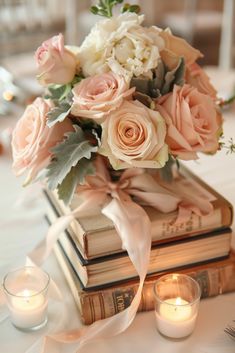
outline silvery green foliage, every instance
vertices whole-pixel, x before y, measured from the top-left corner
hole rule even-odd
[[[71,201],[74,193],[78,184],[82,184],[86,175],[91,175],[95,174],[95,169],[93,165],[92,161],[89,160],[85,158],[82,158],[75,167],[72,167],[70,171],[66,176],[62,182],[62,183],[58,185],[57,189],[58,191],[58,195],[59,199],[63,200],[65,204],[69,204]]]
[[[146,105],[150,107],[150,99],[154,99],[166,94],[172,91],[174,85],[178,85],[182,86],[184,83],[185,63],[183,58],[180,58],[178,64],[175,68],[171,70],[166,66],[162,60],[160,60],[156,69],[152,70],[153,77],[151,79],[144,77],[132,78],[130,86],[132,87],[136,87],[135,98],[139,100]]]
[[[71,107],[69,103],[65,102],[61,102],[60,105],[55,107],[51,109],[47,115],[47,124],[50,129],[53,125],[54,125],[59,122],[62,122],[69,114],[71,110]]]
[[[52,161],[47,168],[48,172],[47,174],[48,184],[49,189],[55,190],[57,186],[61,184],[70,171],[72,167],[74,167],[84,158],[90,160],[92,156],[91,154],[97,151],[97,146],[92,145],[86,138],[82,129],[78,126],[74,125],[75,132],[69,132],[65,141],[62,142],[52,149],[53,157]]]
[[[75,76],[74,80],[70,83],[65,85],[52,85],[48,87],[48,94],[43,98],[52,100],[55,106],[51,109],[47,115],[47,124],[50,128],[54,125],[59,122],[62,122],[70,113],[73,100],[73,95],[72,90],[73,86],[81,81],[83,77],[81,75],[79,76]]]

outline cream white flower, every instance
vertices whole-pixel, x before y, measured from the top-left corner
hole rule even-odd
[[[141,26],[145,16],[139,16],[133,13],[125,13],[117,17],[98,22],[84,41],[79,50],[78,57],[85,76],[92,76],[96,74],[107,72],[111,70],[118,75],[124,76],[127,81],[133,76],[148,75],[150,70],[156,67],[160,56],[158,52],[164,48],[164,40],[159,36],[160,30],[156,27],[146,28]]]

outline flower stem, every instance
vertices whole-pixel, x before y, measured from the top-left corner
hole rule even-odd
[[[110,0],[106,0],[105,2],[106,2],[107,17],[110,17],[108,18],[112,17],[112,6],[110,2]]]
[[[110,18],[113,16],[112,11],[113,7],[119,4],[123,3],[123,0],[99,0],[98,4],[91,6],[90,10],[93,14],[102,16]],[[126,11],[139,13],[140,11],[140,7],[137,5],[124,4],[124,5],[122,8],[122,12],[126,12]]]

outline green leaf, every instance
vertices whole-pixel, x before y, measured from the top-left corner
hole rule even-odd
[[[125,4],[124,4],[121,10],[122,13],[129,11],[130,6],[131,5],[127,3]]]
[[[151,79],[144,77],[132,78],[130,84],[131,87],[136,87],[136,92],[146,95],[152,98],[157,98],[168,93],[172,91],[174,85],[183,85],[184,81],[185,63],[183,58],[180,58],[176,67],[171,70],[166,66],[162,60],[159,60],[156,69],[152,70],[153,78]]]
[[[175,77],[174,84],[178,85],[183,86],[184,82],[185,82],[184,78],[185,74],[185,61],[183,57],[181,57],[177,68],[175,72]]]
[[[93,14],[97,15],[95,14],[98,14],[99,10],[96,6],[92,6],[91,8],[90,6],[90,10]]]
[[[164,83],[165,76],[166,72],[166,69],[164,63],[160,60],[159,60],[157,68],[153,71],[153,76],[154,76],[153,80],[150,80],[149,87],[149,93],[150,93],[152,97],[157,98],[161,96],[162,94],[161,90]]]
[[[95,169],[93,165],[92,161],[82,158],[75,167],[72,167],[70,171],[66,176],[60,185],[57,187],[59,199],[63,200],[65,204],[69,204],[71,201],[74,193],[78,184],[80,184],[84,182],[84,178],[88,175],[94,175],[95,173]]]
[[[65,85],[50,85],[48,88],[49,94],[45,96],[45,98],[54,100],[58,100],[60,101],[66,98],[67,94],[71,91],[71,84],[67,84]]]
[[[78,126],[74,125],[75,131],[67,134],[67,139],[52,149],[53,154],[54,156],[51,162],[47,168],[48,170],[47,176],[48,180],[48,187],[53,190],[63,181],[66,176],[70,171],[72,167],[76,166],[79,161],[83,158],[91,159],[91,153],[97,151],[97,146],[91,145],[84,135],[82,129]]]
[[[138,5],[131,5],[127,3],[125,4],[124,4],[121,10],[122,13],[127,12],[133,12],[138,14],[140,11],[140,6]]]
[[[90,8],[90,11],[94,14],[107,17],[109,18],[112,17],[112,13],[113,7],[119,4],[123,3],[123,0],[99,0],[98,4],[95,5]],[[137,13],[140,11],[140,7],[138,5],[134,5],[124,4],[121,11],[124,12],[128,11]]]
[[[151,81],[147,78],[141,77],[136,78],[136,77],[131,78],[130,87],[135,87],[137,92],[139,92],[143,94],[149,94],[149,81]]]
[[[51,109],[47,114],[47,124],[50,128],[54,125],[59,122],[62,122],[69,114],[71,110],[71,107],[69,103],[63,102],[57,107]]]
[[[164,83],[161,90],[162,95],[166,94],[167,93],[172,90],[174,85],[183,85],[184,81],[184,75],[185,67],[185,63],[183,58],[180,58],[178,64],[175,69],[171,70],[170,71],[167,67],[166,70],[168,72],[166,72],[164,80]]]
[[[154,101],[147,95],[143,93],[139,92],[134,92],[133,94],[133,98],[139,101],[146,106],[151,109],[153,109],[152,106],[153,108]]]
[[[140,11],[140,6],[138,5],[131,5],[128,10],[129,12],[133,12],[138,14]]]
[[[220,101],[219,106],[222,107],[222,108],[227,106],[231,104],[235,101],[235,92],[232,96],[227,99],[223,100],[222,98]]]
[[[78,83],[83,79],[84,79],[83,75],[80,73],[79,75],[75,75],[74,79],[72,80],[71,85],[73,86]]]

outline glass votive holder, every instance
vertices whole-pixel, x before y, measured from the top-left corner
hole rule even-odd
[[[49,275],[41,269],[37,267],[26,266],[9,272],[3,280],[3,286],[12,324],[17,328],[26,331],[36,330],[46,325],[47,321],[48,291],[50,280]]]
[[[156,281],[154,285],[155,307],[155,313],[157,329],[162,334],[167,337],[175,339],[181,339],[189,335],[193,332],[195,325],[199,307],[201,292],[199,284],[192,278],[186,275],[180,274],[170,274],[163,276]]]

